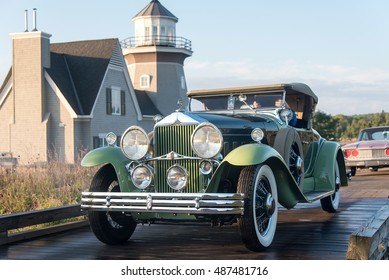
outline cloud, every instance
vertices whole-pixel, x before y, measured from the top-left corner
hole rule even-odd
[[[267,62],[247,61],[219,61],[214,63],[202,61],[195,61],[191,60],[189,64],[185,66],[186,77],[189,89],[217,88],[292,82],[302,82],[308,84],[319,97],[318,109],[330,114],[342,114],[349,115],[381,112],[382,110],[389,111],[389,71],[386,69],[372,68],[360,68],[340,65],[322,64],[317,64],[309,62],[299,62],[292,60],[271,63]]]

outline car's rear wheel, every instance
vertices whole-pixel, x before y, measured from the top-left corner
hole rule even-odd
[[[288,167],[292,175],[301,190],[303,188],[304,178],[304,171],[303,150],[301,141],[299,136],[295,129],[287,127],[280,130],[277,134],[274,144],[274,149],[278,151],[283,158]]]
[[[95,211],[89,210],[88,215],[90,226],[97,239],[104,243],[111,245],[125,243],[132,235],[137,225],[133,218],[120,212],[113,212]],[[90,188],[90,192],[120,192],[118,181],[115,171],[111,166],[107,165],[99,170],[95,175],[92,181]]]
[[[250,166],[246,167],[241,171],[238,182],[238,192],[246,194],[244,213],[243,217],[237,219],[243,242],[247,248],[253,251],[262,251],[271,245],[275,234],[278,215],[278,201],[276,181],[272,169],[267,165],[260,165],[256,166]]]
[[[320,200],[321,204],[323,210],[328,212],[331,213],[335,213],[339,207],[340,195],[339,188],[340,190],[340,174],[338,162],[336,160],[335,173],[335,191],[332,195],[325,197]]]

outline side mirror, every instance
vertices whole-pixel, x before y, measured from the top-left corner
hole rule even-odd
[[[287,108],[286,109],[282,109],[279,114],[281,119],[287,124],[288,124],[288,122],[292,119],[293,115],[293,113],[291,109]]]

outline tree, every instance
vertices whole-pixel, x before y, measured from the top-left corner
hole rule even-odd
[[[335,121],[336,125],[335,130],[335,138],[338,140],[342,140],[349,139],[349,137],[345,136],[345,132],[350,125],[352,120],[350,119],[352,118],[344,115],[339,114],[333,117]]]
[[[342,141],[355,140],[358,136],[361,129],[367,128],[375,126],[389,126],[389,113],[382,111],[381,113],[357,115],[347,116],[339,114],[333,117],[319,110],[315,114],[313,121],[314,123],[314,127],[320,134],[323,137],[330,140]]]
[[[314,125],[314,127],[319,133],[322,137],[327,139],[329,140],[333,140],[337,137],[335,136],[336,132],[336,123],[334,118],[329,114],[327,114],[319,110],[315,114],[313,121]]]

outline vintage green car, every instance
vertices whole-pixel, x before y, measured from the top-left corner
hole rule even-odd
[[[89,192],[82,192],[81,208],[88,211],[90,225],[98,240],[108,244],[118,244],[126,242],[132,235],[138,223],[183,222],[193,221],[221,225],[238,224],[243,242],[249,249],[257,252],[271,246],[276,230],[279,206],[289,209],[300,203],[310,203],[320,200],[323,211],[336,212],[339,204],[339,187],[348,185],[343,154],[338,143],[324,140],[312,127],[312,119],[318,98],[307,85],[300,83],[192,91],[188,93],[189,103],[186,109],[182,108],[163,118],[156,120],[153,132],[146,133],[141,127],[131,126],[122,135],[120,147],[115,146],[116,136],[110,133],[106,136],[109,146],[90,151],[81,162],[83,166],[102,166],[93,178]]]

